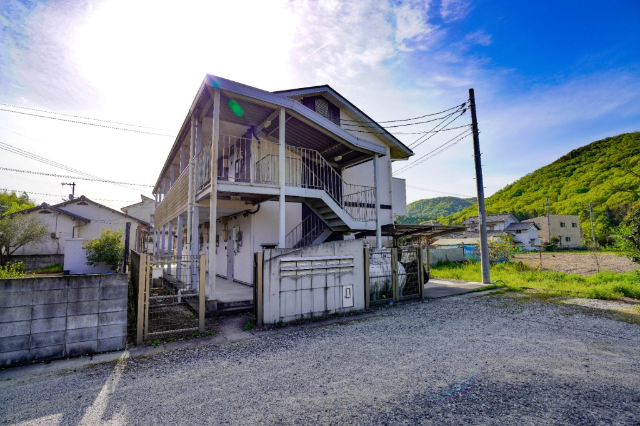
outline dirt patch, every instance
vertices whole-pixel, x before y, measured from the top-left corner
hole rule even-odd
[[[548,252],[542,254],[542,260],[539,254],[520,254],[516,255],[514,260],[522,262],[532,267],[537,268],[541,263],[542,269],[568,273],[576,273],[582,275],[591,275],[598,272],[598,266],[601,271],[610,271],[618,273],[628,272],[639,268],[639,265],[635,264],[625,257],[609,253],[601,253],[595,254],[586,252],[584,253],[574,253]]]

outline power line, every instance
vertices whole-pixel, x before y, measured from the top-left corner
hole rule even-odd
[[[444,131],[447,129],[455,129],[446,127],[454,122],[458,118],[465,114],[466,110],[465,108],[461,113],[446,123],[440,123],[431,129],[432,135],[421,141],[426,135],[424,135],[419,138],[410,145],[408,146],[412,149],[416,148],[425,142],[430,139],[437,133],[440,131]],[[467,127],[470,125],[464,125],[462,126],[458,126],[458,128]],[[440,129],[436,130],[439,126],[444,126]]]
[[[154,185],[139,184],[124,182],[114,181],[102,179],[95,179],[84,177],[65,175],[55,174],[53,173],[39,172],[27,170],[8,168],[4,167],[0,167],[0,170],[22,173],[62,178],[71,179],[90,181],[107,183],[120,185],[141,186],[149,187],[153,187]]]
[[[153,127],[139,125],[121,122],[107,120],[75,115],[56,112],[21,106],[12,105],[4,103],[0,103],[0,105],[15,108],[24,109],[32,111],[71,117],[94,121],[103,122],[141,128],[154,130],[165,131],[170,132],[171,130]]]
[[[412,168],[421,163],[427,159],[432,157],[427,157],[431,154],[439,150],[445,146],[453,142],[452,146],[456,144],[465,137],[471,134],[469,129],[466,130],[449,140],[417,159],[396,171],[394,174],[403,172]],[[455,140],[462,136],[464,135],[461,139]]]
[[[92,179],[105,180],[100,177],[71,167],[37,155],[33,153],[21,149],[0,141],[0,148],[5,150],[25,157],[57,168],[84,176]],[[127,189],[134,189],[121,185],[117,185]],[[27,136],[21,135],[25,137]]]
[[[459,109],[465,106],[467,102],[465,102],[460,105],[456,106],[450,108],[436,113],[432,113],[413,118],[393,120],[379,121],[376,123],[380,123],[399,122],[410,121],[420,119],[431,116],[439,115],[445,112],[455,109]],[[374,121],[365,121],[367,120],[362,121],[356,120],[340,119],[340,121],[352,122],[361,123],[371,123]]]
[[[428,134],[434,134],[438,133],[442,131],[446,131],[458,129],[471,126],[469,125],[462,125],[464,126],[450,127],[437,130],[422,131],[418,132],[374,132],[358,130],[350,129],[344,129],[350,132],[355,132],[373,134],[382,134],[403,135],[424,135],[417,140],[419,140],[423,137]],[[454,120],[450,121],[453,122]]]
[[[430,192],[438,193],[447,195],[451,195],[459,197],[470,198],[475,198],[477,197],[463,194],[451,193],[449,192],[436,190],[428,188],[421,187],[413,185],[407,184],[406,186],[409,188]]]
[[[61,195],[53,194],[41,193],[23,190],[18,190],[6,188],[0,188],[0,190],[9,191],[17,193],[24,193],[36,195],[49,196],[62,198],[65,199]],[[120,202],[128,202],[135,203],[135,201],[125,200],[102,199],[101,198],[87,197],[93,200],[107,201]],[[66,198],[65,201],[67,201]]]
[[[390,128],[401,127],[412,126],[414,125],[427,123],[435,121],[443,120],[450,117],[455,114],[458,110],[445,116],[428,120],[411,123],[386,126],[370,125],[352,124],[345,123],[341,125],[348,126],[355,126],[369,128],[376,128],[381,127],[386,129]]]
[[[120,127],[110,126],[94,123],[90,123],[74,120],[65,119],[37,114],[20,111],[16,111],[4,108],[0,108],[0,111],[10,112],[19,114],[44,118],[77,124],[81,124],[110,129],[120,130],[138,133],[145,134],[161,136],[166,137],[173,137],[170,135],[164,134],[132,129],[128,129]]]

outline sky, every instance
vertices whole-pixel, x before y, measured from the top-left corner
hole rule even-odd
[[[214,1],[78,0],[62,1],[1,0],[0,5],[0,104],[0,142],[101,178],[138,185],[153,185],[206,72],[267,90],[279,90],[327,83],[377,121],[403,119],[439,111],[467,101],[469,88],[475,88],[486,196],[574,149],[605,137],[640,130],[640,38],[638,1],[556,1],[440,0],[424,1],[302,0]],[[466,138],[451,148],[396,177],[407,179],[407,201],[446,195],[475,196],[472,138]],[[38,202],[55,203],[71,192],[64,178],[0,170],[0,188],[27,192]],[[76,192],[116,208],[139,201],[141,194],[150,195],[150,186],[117,185],[77,180]],[[93,120],[94,124],[138,130],[134,132],[80,124],[8,112],[6,104],[141,126],[133,127]],[[73,174],[1,149],[0,166],[42,173]],[[450,138],[452,132],[442,132],[416,149],[416,159]],[[407,145],[415,141],[417,135],[397,135]],[[430,129],[427,124],[404,129],[418,132]],[[468,113],[455,123],[470,123]],[[407,163],[397,162],[393,169],[398,170]]]

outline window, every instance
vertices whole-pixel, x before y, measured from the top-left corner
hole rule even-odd
[[[577,228],[578,224],[574,222],[572,222],[572,228]]]
[[[316,112],[324,117],[329,117],[329,106],[327,101],[321,98],[317,98],[315,101],[315,110]]]
[[[560,222],[560,227],[565,228],[563,227],[567,227],[566,226],[564,222]]]
[[[572,241],[571,240],[571,237],[565,237],[565,241],[568,242]]]

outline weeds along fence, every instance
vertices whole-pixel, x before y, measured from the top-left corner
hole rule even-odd
[[[134,252],[132,256],[131,279],[135,302],[132,307],[135,312],[135,338],[137,345],[146,340],[152,340],[172,335],[181,335],[193,333],[201,333],[205,331],[205,295],[204,288],[205,272],[204,268],[205,262],[204,255],[196,256],[184,256],[166,255],[159,257],[152,257],[147,254]]]
[[[368,298],[367,306],[374,305],[387,304],[398,301],[423,297],[424,275],[424,266],[423,251],[421,247],[393,247],[395,248],[365,249],[365,258],[368,262],[365,293]]]

